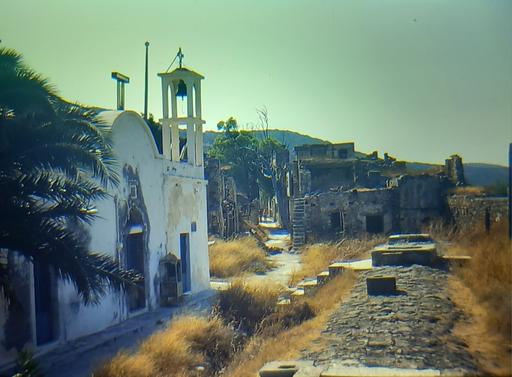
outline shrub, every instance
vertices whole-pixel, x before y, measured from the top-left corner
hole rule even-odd
[[[227,277],[239,276],[245,273],[253,273],[264,272],[273,267],[272,263],[267,260],[265,251],[259,247],[256,240],[252,237],[245,237],[228,241],[216,240],[214,244],[209,247],[210,272],[212,276],[224,278]]]
[[[233,281],[230,287],[226,290],[219,292],[214,311],[228,323],[232,324],[235,328],[248,335],[254,334],[259,328],[263,320],[275,311],[279,296],[283,288],[273,284],[260,282],[254,282],[250,284],[242,280],[238,279]]]
[[[131,377],[170,376],[189,377],[209,375],[213,375],[222,369],[231,358],[235,349],[234,345],[235,335],[233,330],[225,325],[219,318],[203,318],[196,316],[184,316],[171,321],[167,329],[153,335],[141,345],[137,353],[130,355],[126,353],[120,353],[113,359],[101,367],[94,373],[94,377]],[[198,369],[199,365],[204,371]]]

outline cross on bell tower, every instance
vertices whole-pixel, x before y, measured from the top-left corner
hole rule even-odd
[[[201,80],[205,78],[197,73],[182,66],[182,61],[184,56],[180,48],[175,59],[178,59],[179,67],[171,72],[164,72],[158,74],[162,81],[163,116],[161,120],[162,126],[162,138],[163,154],[165,157],[177,162],[184,162],[185,152],[186,154],[188,163],[195,166],[203,166],[203,124],[205,123],[201,118]],[[177,97],[186,98],[186,112],[183,116],[178,114]],[[180,149],[179,130],[179,125],[185,125],[187,140],[185,145]],[[169,113],[169,102],[171,111]]]

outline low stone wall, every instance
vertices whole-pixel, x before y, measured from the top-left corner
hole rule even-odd
[[[495,198],[493,197],[477,197],[457,195],[448,198],[448,205],[452,220],[455,226],[460,230],[479,228],[483,230],[498,222],[508,219],[508,198],[504,197]]]

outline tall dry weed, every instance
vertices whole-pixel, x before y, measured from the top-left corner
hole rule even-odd
[[[259,328],[263,320],[275,311],[278,299],[282,291],[282,287],[271,282],[266,282],[258,281],[249,283],[242,279],[236,279],[231,284],[229,288],[219,292],[214,310],[221,317],[228,323],[232,324],[235,328],[246,334],[251,335],[255,333]]]
[[[295,310],[306,307],[316,316],[288,328],[281,327],[281,331],[273,332],[269,330],[260,332],[251,338],[241,353],[237,353],[233,360],[227,367],[223,377],[255,377],[258,371],[265,363],[276,360],[292,360],[300,356],[301,350],[306,348],[310,350],[316,347],[320,347],[321,334],[330,315],[348,295],[354,283],[355,275],[350,273],[344,273],[329,282],[318,291],[313,297],[309,298],[301,304],[296,304],[294,309],[291,305],[290,310]]]
[[[508,237],[507,224],[504,222],[494,225],[489,233],[482,231],[473,231],[460,236],[454,247],[460,254],[464,249],[472,258],[468,265],[457,270],[457,274],[462,280],[473,292],[482,305],[488,309],[487,323],[490,330],[503,334],[510,342],[512,335],[512,244]]]
[[[235,338],[234,331],[223,323],[219,318],[205,318],[194,316],[184,316],[171,321],[167,329],[153,335],[140,346],[137,352],[133,354],[121,353],[107,363],[102,366],[94,373],[94,377],[144,377],[148,376],[175,377],[191,377],[209,375],[215,375],[230,359],[234,351],[233,342]]]
[[[214,244],[209,247],[209,253],[210,271],[211,275],[222,278],[238,276],[248,273],[253,273],[264,272],[273,267],[272,263],[267,260],[265,251],[261,248],[253,237],[244,237],[228,241],[216,240]]]

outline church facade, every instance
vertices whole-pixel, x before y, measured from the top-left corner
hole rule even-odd
[[[162,289],[166,272],[161,263],[167,260],[177,261],[182,294],[194,294],[209,288],[209,276],[206,191],[207,183],[204,178],[200,87],[202,76],[181,66],[172,72],[160,74],[163,92],[162,153],[158,151],[153,135],[142,117],[133,111],[104,111],[99,115],[106,125],[111,127],[114,154],[117,160],[120,184],[110,189],[110,197],[96,203],[97,217],[91,225],[84,225],[82,230],[89,238],[90,250],[112,256],[122,267],[136,270],[144,276],[144,282],[138,287],[119,292],[111,291],[101,299],[98,305],[83,305],[73,285],[57,278],[51,270],[39,271],[29,262],[18,260],[13,274],[20,303],[16,308],[4,306],[0,313],[0,369],[13,364],[19,348],[28,348],[38,355],[68,341],[104,330],[108,327],[166,304]],[[186,99],[186,114],[178,114],[178,94]],[[180,140],[180,129],[186,126],[186,140]]]

